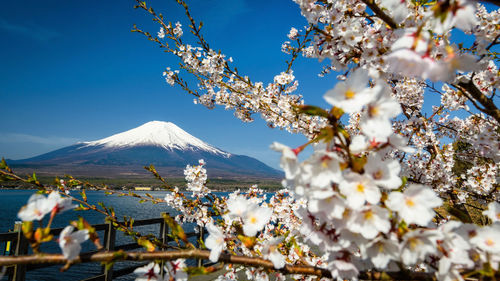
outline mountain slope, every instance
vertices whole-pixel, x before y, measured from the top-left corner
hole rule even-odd
[[[171,122],[152,121],[141,126],[97,141],[79,143],[28,159],[10,161],[14,166],[23,167],[36,167],[40,168],[45,166],[68,173],[77,172],[81,174],[88,170],[87,177],[97,173],[99,169],[108,171],[110,177],[122,174],[138,173],[145,166],[152,164],[166,171],[171,175],[182,176],[183,169],[188,164],[197,164],[199,159],[205,159],[209,176],[238,176],[275,177],[282,176],[280,172],[251,157],[231,154],[208,144],[186,132]]]

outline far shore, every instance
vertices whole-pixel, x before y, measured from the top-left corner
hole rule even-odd
[[[281,180],[277,179],[264,179],[242,178],[216,178],[208,181],[207,186],[213,191],[231,191],[239,189],[243,191],[248,189],[256,184],[260,188],[267,191],[274,191],[282,189]],[[127,190],[135,191],[135,187],[150,187],[154,191],[160,191],[165,190],[164,185],[157,179],[148,177],[140,178],[136,177],[130,178],[125,177],[117,178],[83,177],[79,177],[78,180],[100,186],[105,186],[111,189],[118,190]],[[30,184],[16,181],[0,181],[0,189],[37,189],[36,187]],[[176,186],[181,190],[185,190],[186,183],[185,179],[176,177],[177,178],[167,178],[165,179],[170,186]],[[46,176],[37,176],[38,180],[45,185],[50,186],[54,186],[56,177]],[[60,179],[64,179],[64,177],[59,177]]]

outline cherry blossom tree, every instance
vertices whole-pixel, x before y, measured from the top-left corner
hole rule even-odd
[[[195,98],[195,103],[208,107],[223,106],[244,122],[251,122],[256,115],[265,120],[269,126],[304,135],[310,140],[296,149],[277,142],[270,147],[281,153],[281,166],[285,173],[282,189],[269,198],[257,185],[225,196],[215,196],[206,185],[207,177],[204,160],[185,169],[187,189],[193,192],[191,197],[171,186],[151,167],[147,168],[171,191],[164,199],[144,198],[148,202],[168,204],[183,214],[173,218],[166,216],[165,220],[174,230],[180,250],[151,258],[170,260],[165,266],[166,276],[161,276],[159,263],[152,263],[135,271],[139,280],[186,279],[184,272],[193,272],[180,258],[197,257],[227,265],[219,280],[236,280],[241,265],[248,280],[267,280],[271,276],[284,281],[284,274],[294,274],[293,278],[303,280],[319,277],[338,279],[378,278],[413,279],[463,280],[467,278],[497,278],[500,261],[500,214],[498,177],[500,112],[496,93],[500,87],[497,50],[500,43],[500,10],[475,2],[463,0],[421,1],[367,0],[295,0],[308,24],[300,29],[292,27],[281,49],[290,56],[286,69],[267,82],[256,82],[238,71],[232,58],[228,58],[220,51],[211,49],[202,34],[202,23],[194,20],[185,1],[176,0],[184,8],[189,24],[187,33],[179,22],[173,23],[140,0],[136,8],[146,11],[159,26],[157,31],[149,32],[134,26],[133,31],[144,35],[168,53],[179,58],[179,69],[167,67],[164,73],[167,84],[180,87]],[[293,73],[293,64],[298,59],[326,60],[329,65],[317,73],[328,79],[337,79],[335,86],[323,95],[330,108],[307,105],[299,92],[298,82]],[[73,206],[52,193],[47,197],[35,194],[18,216],[25,221],[39,220],[56,206],[61,211]],[[131,230],[131,224],[118,222],[110,209],[103,207],[100,211],[116,222],[119,229],[135,237],[141,245],[153,252],[162,245]],[[185,237],[182,225],[192,222],[207,229],[208,235],[197,250]],[[81,236],[98,241],[84,221],[74,223],[83,233],[63,241],[81,241]],[[469,46],[451,39],[454,30],[461,30],[474,42]],[[35,178],[23,179],[15,175],[4,162],[1,174],[40,185]],[[79,261],[75,254],[77,247],[62,246],[66,259]],[[298,156],[309,145],[314,150],[306,160],[300,161]],[[81,203],[80,209],[93,209],[85,200],[62,194]],[[431,95],[440,96],[439,103],[429,105]],[[187,83],[193,77],[198,81],[195,89]],[[211,269],[203,267],[195,272],[208,273]],[[70,178],[68,186],[82,183]],[[32,238],[34,244],[46,241]],[[62,191],[67,186],[60,182],[59,187]]]

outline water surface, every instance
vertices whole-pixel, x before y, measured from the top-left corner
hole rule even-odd
[[[149,202],[139,204],[139,199],[127,196],[119,197],[115,195],[106,195],[101,191],[87,191],[88,202],[97,205],[97,202],[102,202],[107,206],[113,206],[119,218],[123,217],[123,215],[132,216],[137,220],[155,218],[161,217],[161,212],[168,212],[173,215],[177,214],[172,209],[163,204],[158,204],[154,205]],[[17,213],[22,206],[26,204],[30,196],[36,192],[35,190],[0,190],[0,230],[0,234],[13,229],[15,222],[19,220],[17,217]],[[74,266],[64,273],[59,272],[60,265],[53,266],[46,268],[29,271],[26,276],[26,280],[38,280],[42,281],[57,280],[77,280],[96,275],[101,273],[101,266],[97,263],[89,263]],[[71,220],[77,220],[79,215],[83,217],[92,224],[99,224],[104,223],[104,215],[93,211],[76,211],[72,210],[56,216],[53,222],[53,227],[64,227],[68,225]],[[145,234],[150,233],[158,236],[159,232],[159,225],[138,227],[137,230]],[[55,253],[60,253],[60,249],[56,242],[49,242],[44,245],[41,251]],[[131,238],[123,236],[121,232],[117,232],[117,245],[134,242]],[[82,246],[84,251],[91,251],[96,249],[90,241],[86,241]],[[167,192],[163,191],[148,191],[148,193],[158,198],[163,198]],[[117,263],[115,268],[121,268],[131,264]],[[115,280],[133,280],[133,276],[118,278]],[[0,254],[4,254],[4,244],[0,243]],[[47,215],[43,222],[46,225],[48,217]],[[103,234],[102,231],[98,233],[102,240]],[[144,194],[147,192],[142,192],[138,191],[137,194]],[[79,193],[73,192],[74,196]],[[7,279],[5,276],[2,281]]]

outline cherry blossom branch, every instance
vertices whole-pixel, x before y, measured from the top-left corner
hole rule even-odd
[[[362,0],[362,2],[366,4],[373,12],[374,14],[382,20],[389,26],[393,29],[397,29],[398,27],[398,25],[391,17],[381,10],[379,6],[372,0]]]
[[[146,252],[126,252],[122,251],[108,252],[102,252],[86,254],[82,254],[76,259],[71,261],[71,264],[94,262],[103,262],[126,261],[165,260],[174,260],[182,258],[204,259],[208,260],[210,255],[210,251],[197,249],[190,249],[188,250],[168,251]],[[221,262],[246,266],[257,267],[280,272],[286,274],[295,274],[308,275],[328,278],[332,278],[331,272],[324,268],[303,265],[297,266],[285,265],[283,269],[276,270],[272,262],[261,258],[225,254],[221,254],[219,260]],[[16,264],[67,264],[69,261],[61,254],[36,254],[38,255],[15,256],[4,256],[0,257],[0,266],[6,266]],[[395,279],[429,280],[433,280],[433,273],[413,272],[384,272],[386,274]],[[359,275],[360,279],[378,279],[382,277],[384,273],[379,272],[364,272]]]
[[[198,62],[194,64],[185,62],[183,57],[184,51],[180,52],[176,49],[184,45],[180,36],[172,35],[175,33],[171,24],[166,24],[162,15],[157,13],[151,8],[141,1],[137,1],[138,5],[135,8],[140,8],[152,15],[153,21],[159,23],[166,32],[161,38],[167,38],[173,41],[174,47],[148,32],[141,30],[134,25],[133,32],[137,32],[146,36],[149,40],[157,43],[167,52],[174,54],[183,60],[180,64],[180,68],[195,76],[199,80],[201,89],[206,89],[208,93],[217,87],[229,91],[230,96],[237,96],[235,103],[229,98],[219,101],[212,98],[212,104],[203,104],[211,109],[215,103],[226,105],[226,108],[235,109],[241,116],[237,118],[251,122],[253,113],[259,113],[263,119],[267,121],[271,126],[276,123],[281,123],[277,126],[284,128],[288,128],[289,124],[297,124],[297,128],[289,128],[290,131],[301,131],[307,135],[311,135],[311,129],[308,125],[310,120],[307,116],[303,118],[300,114],[293,115],[289,108],[293,108],[301,102],[292,96],[288,100],[289,105],[284,108],[279,106],[281,100],[277,100],[283,95],[288,96],[286,89],[287,85],[280,85],[278,93],[271,93],[269,102],[258,101],[258,103],[251,107],[247,107],[255,96],[254,90],[260,91],[256,85],[256,83],[252,83],[248,77],[240,75],[236,67],[231,67],[227,60],[223,59],[219,62],[224,71],[213,77],[208,73],[199,72],[193,65],[203,64],[203,59],[195,55],[191,58]],[[194,20],[189,11],[187,4],[181,0],[176,0],[179,5],[183,6],[186,15],[190,23],[189,27],[191,32],[198,40],[198,44],[207,56],[217,54],[221,55],[220,51],[216,52],[211,49],[201,33],[202,23]],[[308,37],[311,31],[308,27],[302,41],[298,40],[298,47],[294,49],[290,62],[287,62],[287,69],[284,73],[289,73],[292,65],[300,52],[310,40]],[[203,96],[195,90],[190,89],[185,81],[176,74],[167,75],[170,80],[169,84],[177,84],[189,93],[199,98]],[[222,78],[228,79],[228,81],[237,81],[246,85],[245,89],[234,88],[231,84],[236,84],[226,82]],[[276,105],[277,111],[270,108],[268,103]],[[261,89],[266,93],[267,89]],[[280,122],[285,120],[284,125]],[[187,52],[190,52],[189,47]]]
[[[476,106],[479,110],[492,117],[500,124],[500,111],[493,101],[487,98],[475,85],[471,79],[467,82],[459,82],[455,87],[459,88],[462,92],[466,92],[471,95],[472,98],[480,103],[484,108],[478,107]],[[471,98],[467,95],[466,95],[469,99]]]
[[[500,34],[498,35],[497,35],[493,41],[484,49],[489,50],[493,47],[494,45],[495,47],[495,45],[500,43],[499,38],[500,40]],[[482,58],[486,56],[484,55],[483,55]],[[500,2],[499,0],[498,2]]]
[[[312,25],[310,25],[303,36],[303,41],[301,42],[297,39],[298,44],[298,48],[293,48],[292,52],[292,56],[291,60],[287,62],[287,68],[285,72],[287,72],[288,73],[291,69],[294,62],[300,53],[302,49],[306,47],[306,45],[309,41],[308,38],[312,30],[322,30]]]
[[[89,204],[86,200],[82,200],[70,195],[63,193],[60,194],[70,198],[74,201],[86,207],[81,210],[92,210],[97,212],[103,215],[113,223],[117,229],[121,231],[125,234],[137,240],[142,239],[146,239],[152,242],[156,246],[164,249],[173,248],[173,247],[164,243],[155,237],[152,241],[148,235],[145,236],[138,232],[133,229],[133,225],[129,225],[125,222],[120,222],[114,213],[115,212],[110,213],[108,208],[104,208],[104,210],[99,209],[95,205]],[[32,178],[28,179],[23,178],[13,172],[11,168],[6,165],[5,169],[0,169],[0,175],[15,181],[22,182],[30,184],[37,186],[41,190],[47,190],[51,188],[41,183],[37,180]],[[98,187],[91,184],[78,181],[80,183],[89,186]],[[108,192],[111,190],[100,188],[100,189]]]

